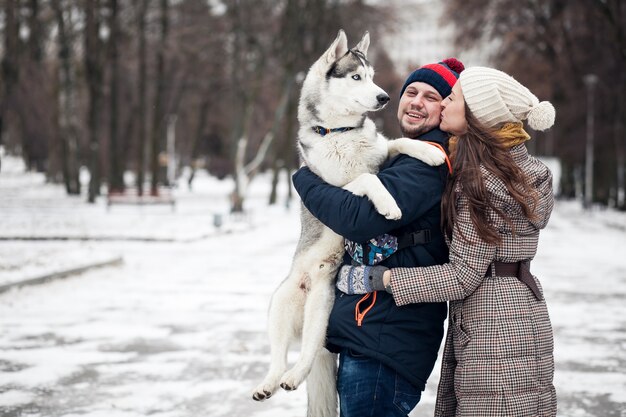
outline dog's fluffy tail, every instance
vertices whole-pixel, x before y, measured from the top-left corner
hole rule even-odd
[[[337,411],[336,374],[337,370],[336,355],[323,348],[317,354],[311,370],[306,380],[308,402],[307,413],[307,417],[337,417]]]

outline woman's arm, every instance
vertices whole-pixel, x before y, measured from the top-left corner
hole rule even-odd
[[[487,269],[494,259],[496,251],[496,245],[487,243],[481,240],[470,218],[467,200],[462,194],[459,200],[458,215],[453,231],[450,247],[450,261],[446,264],[427,267],[407,268],[394,268],[387,272],[388,280],[391,284],[392,293],[397,305],[422,302],[439,302],[464,299],[475,291],[482,282]],[[474,243],[469,243],[462,238],[461,233],[467,238]]]

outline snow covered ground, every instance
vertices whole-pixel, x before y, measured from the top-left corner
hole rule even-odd
[[[267,402],[255,403],[249,393],[267,369],[269,348],[265,334],[266,312],[271,292],[286,275],[299,233],[298,204],[285,205],[286,181],[282,182],[279,206],[266,207],[270,181],[262,176],[252,184],[248,217],[236,220],[227,216],[230,182],[199,175],[193,191],[178,189],[176,211],[166,206],[144,207],[115,206],[108,212],[103,201],[88,206],[82,198],[66,198],[61,187],[45,184],[41,175],[23,173],[19,161],[3,158],[0,176],[0,285],[119,256],[124,263],[39,285],[15,288],[0,294],[0,415],[8,417],[29,416],[52,417],[187,417],[191,416],[280,417],[305,416],[305,388],[290,393],[280,392]],[[556,386],[559,399],[559,417],[626,417],[626,215],[610,211],[582,212],[577,203],[559,202],[543,238],[532,271],[542,279],[555,332]],[[413,417],[431,416],[439,371],[435,372]],[[213,225],[215,213],[226,221],[219,229]]]

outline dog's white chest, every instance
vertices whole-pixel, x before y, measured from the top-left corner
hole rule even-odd
[[[331,185],[342,186],[353,180],[361,174],[366,173],[376,173],[387,156],[387,144],[385,139],[381,137],[374,139],[366,140],[360,132],[347,132],[327,135],[323,137],[312,132],[306,132],[301,139],[302,143],[300,145],[303,157],[310,169]]]

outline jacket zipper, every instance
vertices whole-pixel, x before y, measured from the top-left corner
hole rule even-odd
[[[362,326],[362,323],[365,316],[373,307],[376,302],[377,296],[377,291],[373,291],[375,292],[365,294],[357,303],[355,307],[355,321],[357,322],[357,326],[360,327]],[[361,312],[360,309],[361,303],[369,299],[373,293],[373,298],[371,304]]]

